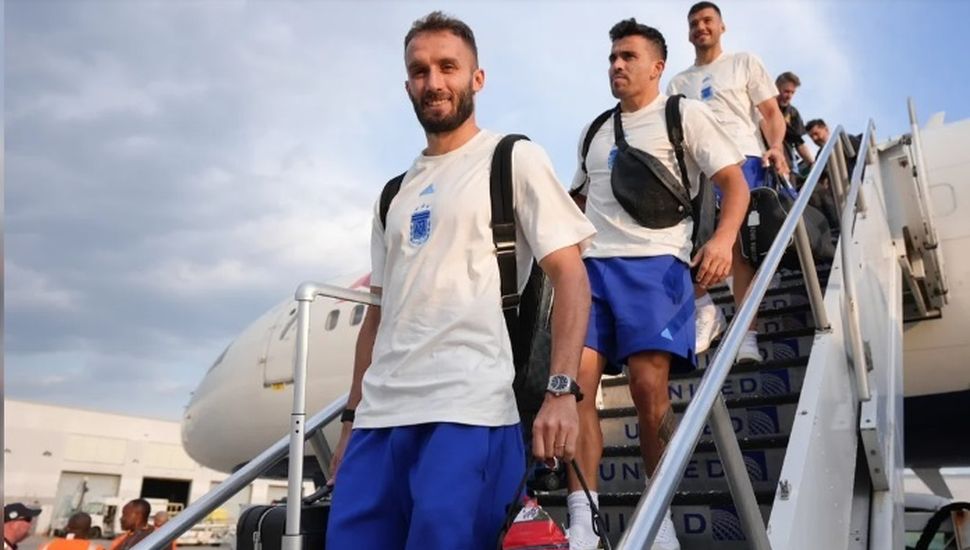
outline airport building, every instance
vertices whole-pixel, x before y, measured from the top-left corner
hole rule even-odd
[[[96,510],[100,503],[123,502],[136,498],[167,500],[175,510],[194,501],[218,485],[228,475],[196,464],[182,449],[179,422],[101,412],[7,399],[4,403],[3,499],[7,503],[20,501],[43,509],[35,525],[36,533],[46,533],[57,520],[78,509]],[[262,504],[283,498],[286,493],[286,480],[257,480],[223,507],[223,514],[234,524],[241,508],[250,504]]]

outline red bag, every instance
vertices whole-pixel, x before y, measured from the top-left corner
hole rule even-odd
[[[554,521],[548,513],[539,506],[537,500],[525,496],[523,506],[505,532],[501,544],[501,550],[568,550],[569,542],[561,527]]]

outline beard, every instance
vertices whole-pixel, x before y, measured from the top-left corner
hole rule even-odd
[[[423,109],[424,101],[433,101],[440,98],[442,94],[431,92],[426,93],[419,99],[409,95],[416,115],[419,122],[427,134],[439,134],[453,131],[463,124],[474,112],[474,93],[470,83],[466,88],[457,93],[456,97],[457,103],[454,112],[440,116],[426,114]]]

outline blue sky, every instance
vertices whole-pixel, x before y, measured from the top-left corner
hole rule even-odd
[[[367,249],[370,208],[384,181],[405,169],[424,144],[403,89],[402,39],[412,20],[438,7],[466,20],[477,34],[487,85],[477,99],[479,124],[497,131],[526,133],[547,149],[562,180],[571,179],[579,128],[612,103],[606,80],[609,26],[630,15],[661,29],[671,47],[666,79],[693,61],[684,17],[690,2],[272,2],[46,2],[7,1],[5,13],[5,391],[12,397],[176,419],[210,363],[244,326],[291,293],[301,280],[351,280],[368,269]],[[969,117],[970,63],[961,44],[970,15],[969,2],[739,2],[722,2],[726,25],[725,48],[759,53],[772,75],[792,69],[804,82],[794,101],[807,119],[818,116],[859,131],[871,115],[882,138],[907,131],[905,96],[914,95],[922,121],[942,110],[950,121]]]

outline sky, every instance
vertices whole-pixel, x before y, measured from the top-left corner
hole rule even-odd
[[[216,0],[157,2],[15,0],[6,2],[4,17],[4,390],[7,397],[177,420],[206,369],[241,330],[306,280],[349,282],[369,270],[368,248],[371,208],[386,180],[406,169],[425,143],[404,91],[403,38],[413,20],[437,8],[466,20],[476,33],[487,84],[476,100],[478,124],[493,131],[524,133],[546,148],[562,181],[571,180],[580,128],[613,103],[607,83],[608,28],[630,15],[664,32],[670,52],[663,83],[694,60],[685,25],[689,2],[472,1],[468,2],[239,2]],[[721,1],[726,27],[724,49],[758,53],[772,75],[791,69],[804,82],[793,101],[806,119],[820,117],[859,132],[872,117],[880,139],[908,131],[905,97],[914,96],[921,121],[942,110],[951,121],[970,117],[970,64],[963,41],[970,3],[959,0],[802,2]]]

